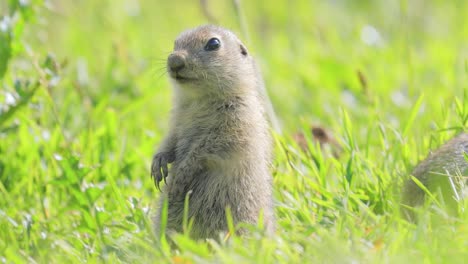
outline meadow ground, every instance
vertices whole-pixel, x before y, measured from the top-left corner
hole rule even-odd
[[[459,217],[445,216],[442,210],[424,210],[418,224],[409,223],[400,216],[400,190],[412,167],[430,151],[466,127],[468,116],[468,1],[382,1],[264,1],[173,1],[127,0],[78,1],[0,0],[0,235],[0,263],[75,263],[84,262],[193,263],[197,262],[256,263],[465,263],[468,258],[468,213],[461,210]],[[156,246],[151,230],[152,208],[159,194],[149,176],[151,159],[156,147],[167,130],[171,91],[165,71],[165,60],[178,33],[185,29],[213,21],[233,30],[244,40],[262,69],[266,85],[283,126],[283,135],[277,136],[273,168],[277,234],[269,238],[254,229],[249,237],[234,237],[224,243],[198,243],[183,235],[175,237],[179,250]],[[303,154],[291,136],[298,131],[307,133],[309,125],[320,125],[332,132],[343,149],[338,159],[310,144],[311,154]]]

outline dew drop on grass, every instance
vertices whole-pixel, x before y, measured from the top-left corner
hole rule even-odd
[[[45,141],[49,141],[51,136],[49,131],[47,130],[43,130],[42,132],[42,136]]]
[[[82,86],[85,86],[89,84],[89,78],[87,61],[83,58],[79,58],[77,61],[77,79],[78,83]]]
[[[49,87],[56,87],[60,81],[60,77],[59,76],[55,76],[51,78],[49,82]]]
[[[370,46],[375,46],[380,45],[382,40],[379,32],[375,27],[368,25],[367,25],[363,27],[361,31],[361,40],[366,44]]]
[[[127,1],[124,3],[125,7],[126,12],[127,10],[127,15],[131,17],[136,17],[141,14],[141,9],[139,4],[138,1]]]
[[[9,16],[5,16],[1,21],[0,19],[0,31],[2,32],[6,32],[10,29],[11,25],[11,18]]]
[[[135,180],[133,186],[137,189],[142,189],[143,185],[143,182],[140,180]]]
[[[347,90],[343,90],[341,94],[342,99],[345,104],[350,107],[355,108],[357,105],[357,100],[353,93],[351,91]]]
[[[400,91],[396,91],[391,94],[391,98],[393,102],[396,106],[403,107],[408,106],[410,103],[406,94],[403,93],[405,92]]]
[[[15,97],[12,93],[6,92],[5,95],[5,102],[6,104],[11,106],[15,105],[17,101]]]
[[[63,158],[60,154],[54,153],[53,156],[55,159],[55,160],[60,161],[64,160],[63,159]]]

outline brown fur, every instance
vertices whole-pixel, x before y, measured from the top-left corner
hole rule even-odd
[[[263,83],[254,61],[238,38],[231,32],[220,27],[208,25],[183,32],[176,40],[173,53],[168,57],[168,70],[174,90],[174,99],[169,132],[153,159],[152,172],[156,185],[168,175],[167,184],[163,191],[155,221],[156,232],[160,233],[161,207],[165,200],[168,204],[167,231],[181,232],[185,198],[189,197],[188,216],[194,223],[190,235],[196,239],[213,238],[227,231],[226,208],[230,209],[235,224],[242,223],[256,224],[262,211],[266,230],[272,232],[274,224],[272,197],[272,178],[269,171],[269,165],[271,161],[272,141],[269,134],[269,126],[265,116],[265,105],[262,98]],[[205,45],[212,38],[218,38],[221,43],[219,49],[212,51],[204,50]],[[172,163],[172,168],[167,172],[167,163]],[[177,67],[183,65],[182,70]]]
[[[468,172],[468,163],[465,158],[465,155],[468,154],[468,133],[462,133],[447,142],[438,149],[432,153],[424,160],[419,163],[413,170],[412,175],[416,178],[430,191],[437,195],[438,193],[442,194],[441,201],[447,205],[447,209],[452,213],[456,213],[457,199],[461,198],[461,194],[463,191],[461,187],[466,180],[460,181],[461,176],[466,176]],[[425,192],[410,178],[406,183],[403,190],[403,205],[413,207],[422,205],[425,200]],[[408,209],[404,209],[403,212],[407,218],[414,219],[414,213]]]

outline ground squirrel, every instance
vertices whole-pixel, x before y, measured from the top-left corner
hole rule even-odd
[[[446,205],[448,210],[453,213],[456,212],[457,201],[462,198],[463,186],[466,181],[465,177],[468,171],[468,163],[465,156],[468,154],[468,133],[462,133],[444,144],[434,152],[429,154],[427,158],[418,164],[414,169],[411,175],[418,179],[428,190],[436,194],[442,194],[441,201]],[[414,220],[415,215],[411,208],[423,204],[425,200],[425,191],[418,186],[411,178],[404,185],[402,198],[404,215],[408,218]]]
[[[243,44],[232,32],[217,26],[208,25],[182,32],[175,42],[174,50],[167,59],[167,69],[174,89],[173,102],[169,131],[152,160],[152,174],[157,187],[167,176],[167,184],[162,192],[158,211],[155,218],[155,231],[160,234],[161,208],[164,202],[168,202],[167,231],[182,232],[184,209],[184,202],[188,196],[188,220],[193,222],[190,234],[194,239],[218,238],[219,234],[227,231],[226,208],[230,210],[234,224],[242,223],[257,224],[260,214],[263,215],[263,225],[269,233],[273,230],[274,223],[272,193],[272,178],[269,170],[272,154],[272,141],[269,131],[269,125],[265,115],[264,89],[262,79],[253,59]],[[168,169],[169,162],[173,166]]]

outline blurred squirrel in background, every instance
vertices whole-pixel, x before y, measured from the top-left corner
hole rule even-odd
[[[436,150],[428,155],[428,157],[419,163],[414,169],[411,174],[430,192],[436,196],[437,201],[444,205],[450,214],[456,215],[458,207],[458,202],[464,197],[463,193],[466,180],[466,175],[468,171],[468,162],[467,158],[468,150],[468,133],[461,133],[441,146]],[[406,182],[403,188],[402,197],[402,211],[405,217],[410,220],[416,220],[415,212],[413,208],[424,204],[427,195],[425,190],[419,186],[411,177]]]

